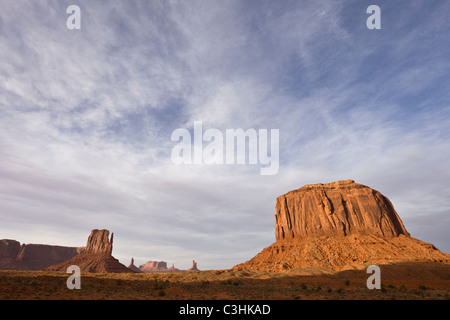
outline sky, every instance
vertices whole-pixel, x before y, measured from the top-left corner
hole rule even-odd
[[[22,242],[83,247],[92,228],[114,231],[114,256],[127,266],[133,256],[137,266],[153,259],[187,270],[195,259],[200,270],[230,268],[249,259],[275,241],[274,230],[275,198],[307,184],[350,179],[375,189],[390,199],[411,236],[433,244],[443,252],[450,252],[450,58],[450,2],[427,0],[396,1],[376,0],[299,1],[237,0],[144,0],[137,1],[34,0],[0,0],[0,239],[13,239]],[[274,175],[260,175],[261,164],[175,164],[170,155],[177,142],[171,141],[171,133],[180,127],[192,131],[195,121],[200,121],[205,129],[279,129],[279,171]],[[80,7],[80,29],[68,29],[66,8],[72,4]],[[369,5],[380,6],[381,29],[368,29]]]

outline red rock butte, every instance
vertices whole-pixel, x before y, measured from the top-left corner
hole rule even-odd
[[[85,248],[81,253],[66,261],[43,269],[45,271],[65,271],[71,265],[77,265],[82,272],[99,273],[121,273],[134,272],[134,271],[122,264],[115,258],[112,256],[113,244],[113,234],[111,234],[111,238],[109,238],[109,230],[102,230],[94,229],[89,236]]]
[[[314,236],[345,236],[351,234],[371,234],[388,238],[399,236],[400,234],[409,235],[390,201],[379,192],[361,184],[356,183],[352,180],[347,180],[330,183],[306,185],[299,189],[290,192],[277,198],[276,202],[275,229],[275,236],[277,241],[300,239]]]
[[[364,185],[356,183],[352,180],[347,180],[330,183],[306,185],[299,189],[291,191],[277,198],[275,208],[275,234],[276,242],[264,249],[252,259],[233,268],[237,270],[253,269],[269,271],[280,271],[299,268],[316,267],[334,271],[352,268],[357,265],[372,263],[382,263],[416,261],[436,261],[450,263],[450,255],[440,251],[432,245],[411,237],[389,199],[379,192]]]

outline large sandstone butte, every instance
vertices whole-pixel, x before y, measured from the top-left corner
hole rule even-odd
[[[275,219],[276,223],[275,236],[277,241],[288,241],[297,239],[321,236],[343,236],[354,234],[374,235],[386,238],[396,237],[402,234],[410,236],[390,201],[379,192],[361,184],[356,183],[352,180],[347,180],[332,183],[322,184],[306,185],[299,189],[290,192],[277,198]]]
[[[237,270],[254,269],[270,271],[280,271],[298,268],[314,267],[336,271],[351,268],[361,264],[415,261],[437,261],[450,263],[450,255],[440,251],[432,245],[411,237],[390,201],[378,191],[350,180],[329,183],[307,185],[276,198],[275,233],[276,242],[264,249],[252,259],[233,268]]]
[[[0,242],[0,270],[40,270],[51,265],[63,262],[79,254],[83,249],[83,247],[69,247],[40,244],[20,244],[17,240],[3,239]]]
[[[103,230],[93,229],[89,237],[84,251],[78,255],[62,263],[54,265],[44,269],[46,271],[66,271],[70,265],[76,265],[80,268],[81,272],[100,273],[117,273],[134,272],[122,264],[116,259],[112,255],[113,234],[111,234],[111,238],[109,238],[109,230]]]

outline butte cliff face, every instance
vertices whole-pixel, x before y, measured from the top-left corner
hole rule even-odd
[[[112,255],[113,239],[114,233],[112,233],[109,240],[109,230],[100,230],[94,229],[91,233],[88,239],[87,244],[85,248],[85,252],[90,253],[103,253],[108,255]]]
[[[109,230],[100,230],[96,229],[92,230],[87,242],[85,249],[82,253],[62,263],[54,265],[44,269],[46,271],[66,271],[70,265],[76,265],[80,268],[81,272],[102,273],[112,272],[110,273],[134,272],[122,264],[116,259],[112,255],[113,234],[111,234],[111,238],[109,238]]]
[[[83,247],[69,247],[40,244],[22,244],[14,240],[4,239],[0,241],[0,269],[7,270],[40,270],[51,265],[63,262],[79,254],[83,249]]]
[[[441,252],[432,245],[411,237],[390,201],[378,191],[350,180],[322,184],[306,185],[277,198],[275,208],[275,243],[266,248],[252,259],[233,268],[238,270],[253,269],[272,271],[280,271],[297,268],[316,267],[331,270],[342,270],[359,264],[410,261],[441,261],[450,262],[450,255]]]
[[[276,241],[282,241],[321,236],[344,236],[352,234],[376,235],[386,238],[398,237],[400,234],[409,235],[390,201],[379,192],[361,184],[355,183],[352,179],[333,183],[306,185],[299,189],[278,197],[276,201],[275,230]]]

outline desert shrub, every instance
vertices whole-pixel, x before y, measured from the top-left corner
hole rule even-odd
[[[211,283],[207,280],[202,280],[201,283],[201,287],[204,287],[210,284]]]
[[[423,285],[419,285],[419,287],[417,287],[421,290],[426,290],[427,288]]]

